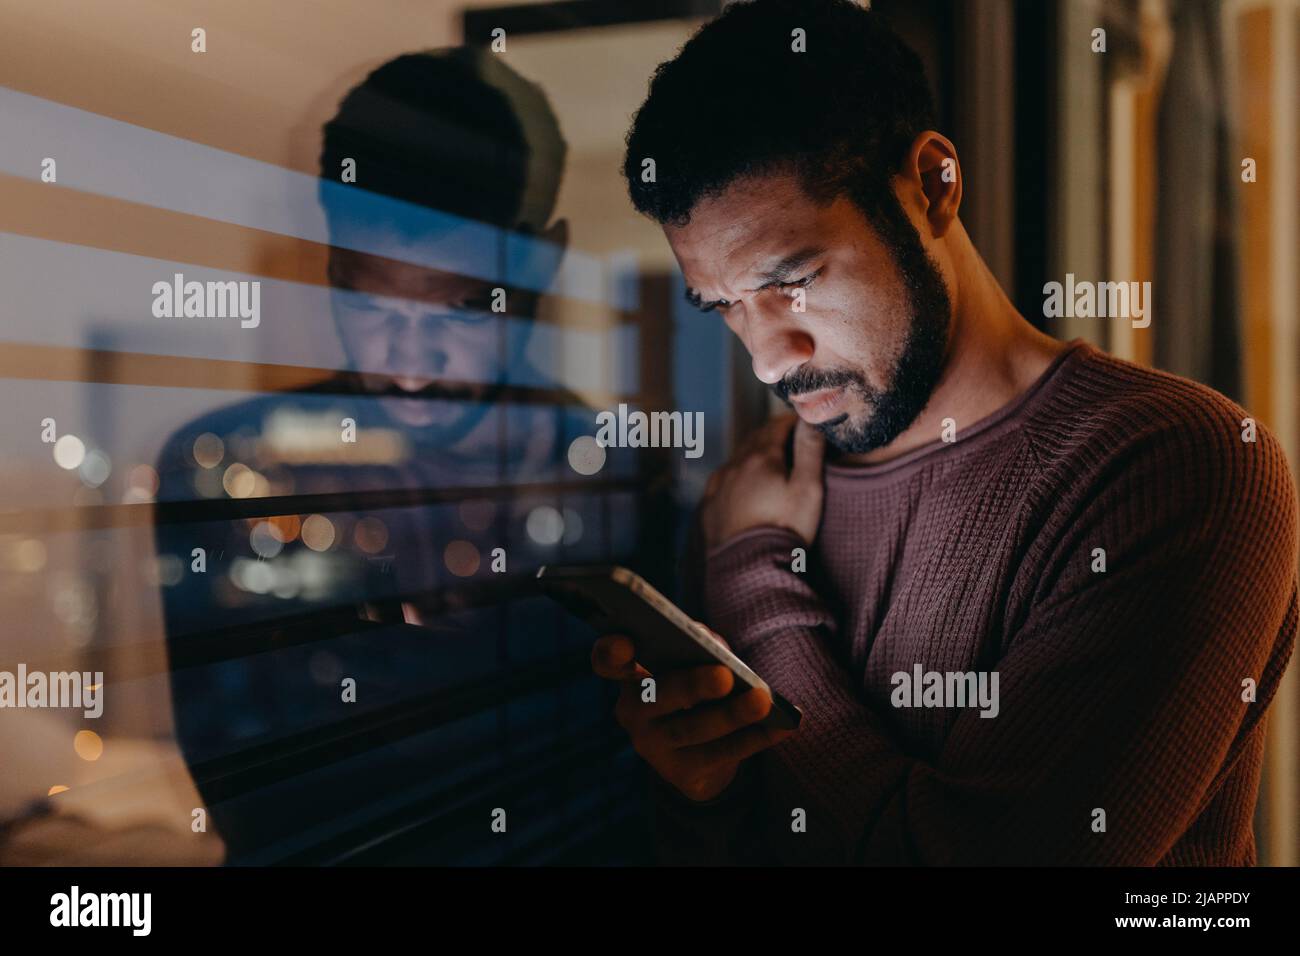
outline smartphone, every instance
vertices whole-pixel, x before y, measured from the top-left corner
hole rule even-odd
[[[696,628],[692,619],[635,573],[620,566],[542,566],[536,574],[543,592],[600,631],[627,634],[634,643],[636,660],[652,674],[688,667],[719,664],[728,668],[735,678],[732,696],[758,686],[768,691],[774,704],[762,724],[777,729],[795,729],[801,721],[801,711],[781,696],[721,642]]]

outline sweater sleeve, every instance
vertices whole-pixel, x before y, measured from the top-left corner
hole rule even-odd
[[[789,570],[795,536],[779,529],[755,529],[710,554],[706,578],[707,620],[759,674],[805,712],[799,733],[756,757],[756,786],[725,818],[783,863],[1150,865],[1162,858],[1204,806],[1218,776],[1230,770],[1237,745],[1260,722],[1294,644],[1297,623],[1295,491],[1280,446],[1264,431],[1253,445],[1213,426],[1157,429],[1122,446],[1082,483],[1078,497],[1056,503],[1042,529],[1030,537],[1009,608],[997,668],[999,708],[994,718],[966,708],[955,717],[941,752],[930,762],[904,753],[834,651],[835,619],[804,577]],[[790,825],[797,809],[807,816],[803,833]],[[1097,547],[1105,550],[1106,570],[1099,570]]]

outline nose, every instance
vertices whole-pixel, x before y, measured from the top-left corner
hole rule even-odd
[[[393,374],[408,377],[422,377],[441,373],[445,364],[445,353],[441,347],[445,333],[439,321],[431,321],[429,310],[397,310],[392,317],[392,326],[389,341],[389,362]]]
[[[762,382],[770,385],[780,381],[787,373],[811,359],[814,351],[813,339],[792,317],[788,307],[775,302],[772,306],[764,308],[756,304],[746,308],[747,347],[750,352],[754,374]]]

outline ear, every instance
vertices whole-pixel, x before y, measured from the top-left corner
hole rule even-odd
[[[552,244],[562,251],[567,249],[569,234],[567,219],[562,218],[555,221],[540,234],[541,239]]]
[[[327,258],[327,279],[330,286],[338,288],[342,286],[344,282],[345,270],[338,251],[335,247],[329,247],[329,252]]]
[[[923,211],[935,238],[943,237],[957,216],[962,196],[962,172],[955,148],[947,138],[935,131],[925,131],[916,137],[911,147],[902,174],[918,188],[923,200]]]
[[[566,220],[560,219],[538,233],[534,233],[531,228],[523,228],[518,231],[527,238],[528,248],[524,268],[525,274],[533,277],[539,289],[548,289],[558,270],[568,244],[568,226]]]

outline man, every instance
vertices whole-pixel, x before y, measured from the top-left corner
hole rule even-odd
[[[1278,442],[1228,399],[1195,383],[1114,359],[1080,340],[1062,344],[1035,330],[1013,307],[975,250],[959,218],[963,181],[955,147],[935,130],[920,62],[873,14],[843,0],[733,4],[657,71],[628,137],[625,171],[635,207],[662,224],[695,305],[719,315],[751,353],[754,373],[797,413],[769,424],[709,484],[702,504],[704,621],[766,680],[805,712],[797,732],[772,733],[757,724],[771,704],[761,689],[725,699],[733,683],[723,667],[657,674],[657,703],[641,703],[639,668],[627,637],[603,637],[592,654],[595,671],[624,685],[615,715],[660,780],[663,854],[668,861],[911,864],[1250,864],[1266,711],[1291,652],[1297,624],[1295,490]],[[806,53],[791,48],[795,29],[804,31]]]
[[[438,797],[455,784],[463,795],[511,782],[507,771],[527,767],[548,787],[541,751],[567,689],[542,668],[576,637],[552,603],[534,594],[531,571],[575,548],[599,554],[602,492],[570,492],[563,498],[535,487],[566,478],[568,443],[591,429],[592,411],[529,364],[525,350],[540,294],[550,283],[567,237],[565,220],[552,221],[566,147],[545,94],[485,49],[461,48],[403,55],[380,66],[349,92],[323,131],[320,196],[329,224],[329,315],[279,315],[306,336],[339,333],[348,367],[315,386],[251,398],[191,421],[169,440],[160,458],[160,512],[184,514],[176,505],[203,497],[193,519],[159,521],[158,552],[188,571],[164,595],[178,736],[232,863],[273,862],[326,842],[346,848],[378,812],[443,813]],[[491,860],[511,850],[509,841],[469,844],[450,828],[409,847],[415,860],[458,863]],[[603,717],[603,708],[567,702],[569,729],[590,727]],[[511,699],[489,685],[509,674],[520,688]],[[189,574],[195,547],[206,548],[206,572]],[[504,281],[495,278],[508,240],[512,269]],[[564,526],[534,528],[537,510]],[[355,163],[356,183],[339,182],[348,162]],[[343,421],[353,422],[355,442],[341,441]],[[354,681],[354,703],[344,696],[343,680]],[[504,311],[493,307],[497,289],[504,291]],[[316,755],[298,762],[305,745]]]

